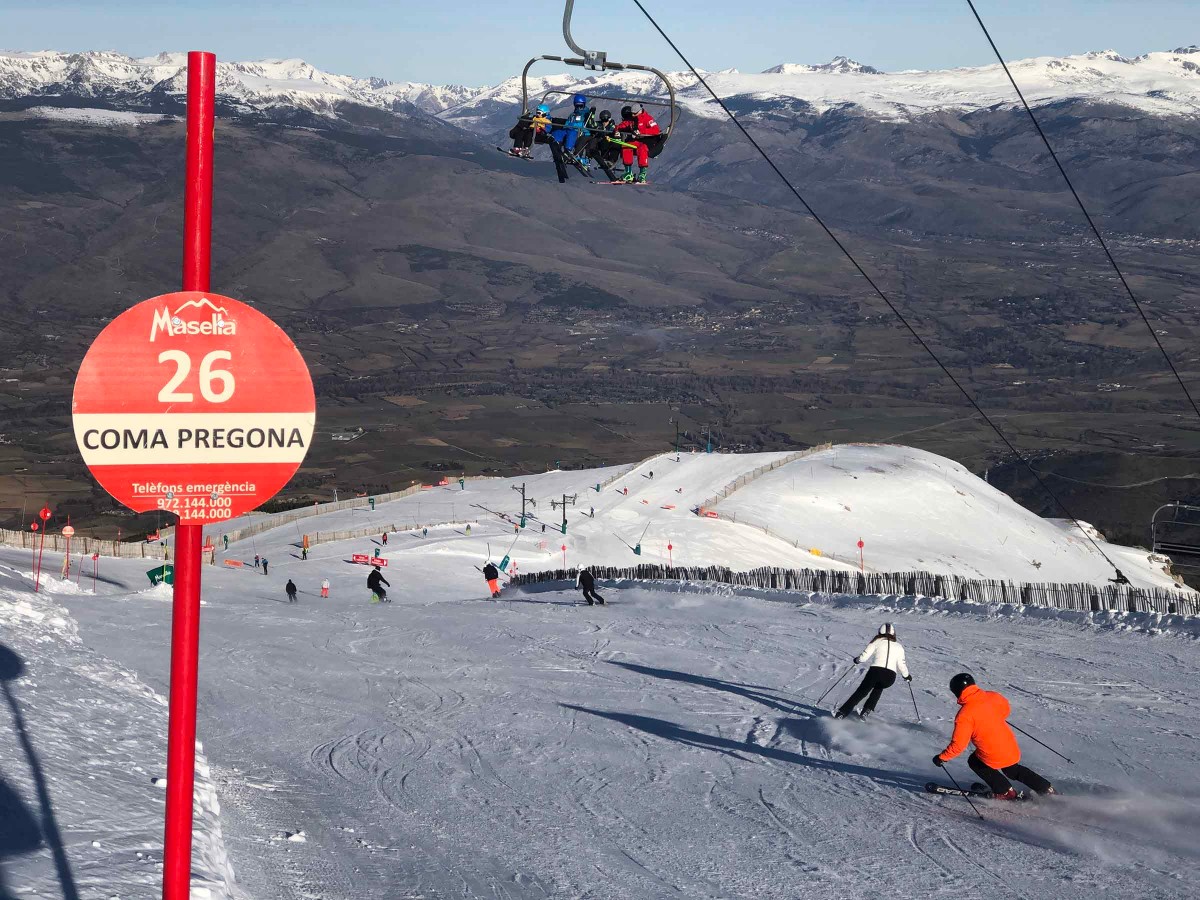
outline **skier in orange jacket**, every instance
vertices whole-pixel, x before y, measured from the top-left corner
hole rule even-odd
[[[968,765],[989,787],[997,799],[1015,800],[1019,797],[1008,778],[1016,779],[1040,794],[1054,794],[1054,788],[1045,778],[1020,763],[1021,754],[1016,738],[1006,720],[1011,710],[1009,701],[999,693],[981,690],[970,673],[960,673],[951,679],[950,688],[957,698],[961,708],[956,716],[952,738],[948,746],[932,760],[935,765],[940,767],[963,752],[970,743],[976,747],[968,759]]]

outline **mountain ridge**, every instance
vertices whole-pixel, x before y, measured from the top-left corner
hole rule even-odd
[[[725,98],[754,97],[804,102],[817,113],[842,107],[881,120],[907,119],[948,110],[962,111],[1015,106],[1018,102],[1000,65],[886,72],[840,55],[823,64],[780,63],[760,73],[746,74],[730,69],[705,75],[718,93]],[[340,103],[352,103],[398,113],[411,112],[411,107],[471,130],[495,130],[485,119],[504,108],[520,106],[520,76],[479,87],[355,77],[323,71],[299,58],[218,62],[218,94],[253,110],[287,105],[322,114],[332,114]],[[1192,45],[1126,58],[1112,49],[1065,56],[1015,60],[1008,64],[1033,105],[1042,106],[1073,99],[1113,103],[1161,116],[1200,116],[1200,47]],[[186,53],[166,52],[138,59],[112,51],[0,51],[0,99],[48,98],[87,100],[135,99],[139,94],[177,95],[185,89]],[[592,74],[555,73],[532,78],[534,90],[593,91],[607,85],[660,97],[655,78],[640,72]],[[690,73],[669,73],[683,105],[696,114],[709,116],[721,113]]]

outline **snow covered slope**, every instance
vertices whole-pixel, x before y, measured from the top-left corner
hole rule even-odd
[[[167,720],[165,699],[128,670],[90,649],[79,637],[75,623],[58,601],[85,594],[83,587],[43,575],[41,593],[35,594],[23,553],[0,560],[0,896],[150,897],[161,882],[163,793]],[[203,752],[198,759],[193,900],[235,897],[220,825],[220,809]],[[102,592],[88,600],[110,602],[114,594],[128,595],[136,591],[116,589],[108,579],[97,582]]]
[[[242,890],[255,900],[444,898],[772,900],[982,898],[1165,900],[1197,895],[1199,799],[1192,775],[1200,709],[1191,690],[1200,644],[1182,636],[1124,632],[1055,618],[995,619],[940,609],[879,608],[870,600],[779,603],[728,589],[607,589],[607,607],[580,607],[573,592],[504,595],[506,602],[488,604],[471,556],[451,551],[463,528],[392,536],[387,549],[393,605],[368,604],[361,567],[347,561],[368,540],[319,545],[306,562],[294,555],[297,532],[289,526],[258,536],[258,550],[273,560],[270,575],[215,566],[204,571],[199,724],[221,800],[221,829]],[[152,897],[153,863],[140,863],[134,851],[155,854],[154,840],[121,837],[132,826],[148,832],[162,805],[137,794],[138,781],[162,753],[140,756],[162,721],[127,721],[128,700],[86,703],[88,663],[98,653],[160,692],[166,688],[170,606],[158,592],[146,592],[142,562],[105,560],[100,594],[61,594],[92,653],[37,634],[18,639],[30,676],[8,682],[23,703],[45,761],[84,760],[56,772],[51,787],[72,871],[92,876],[82,896]],[[982,821],[959,799],[929,796],[922,785],[943,775],[928,760],[945,746],[955,708],[945,684],[963,668],[1012,699],[1014,722],[1065,752],[1073,766],[1026,740],[1024,761],[1054,781],[1062,797],[1015,806],[981,801]],[[825,710],[814,704],[884,619],[894,621],[908,650],[921,722],[903,684],[889,691],[870,722],[832,721],[827,705],[846,699],[856,675],[830,694]],[[57,897],[52,860],[10,845],[0,867],[15,887]],[[118,788],[86,778],[102,764],[106,775],[133,772]],[[21,753],[5,744],[2,776],[14,780]],[[300,588],[299,604],[283,603],[283,583],[291,577]],[[117,726],[120,739],[109,745],[85,739]],[[20,566],[24,553],[0,549],[0,565]],[[140,867],[149,878],[134,886],[123,876]],[[88,750],[73,757],[65,751],[72,737]],[[317,596],[322,577],[332,581],[331,598]],[[37,810],[36,794],[22,790],[25,808]],[[962,781],[971,775],[958,760],[951,770]]]
[[[772,534],[853,560],[858,539],[864,540],[866,565],[873,571],[915,570],[972,577],[1011,579],[1017,582],[1102,582],[1113,575],[1096,548],[1076,526],[1036,516],[956,463],[925,451],[900,446],[848,445],[833,448],[775,469],[715,506],[721,515],[769,528]],[[1145,551],[1108,544],[1098,532],[1089,528],[1098,545],[1140,587],[1172,587],[1171,581]]]
[[[848,445],[814,453],[760,476],[715,505],[719,519],[698,516],[692,511],[732,482],[768,464],[786,459],[788,453],[660,455],[631,467],[558,472],[504,479],[473,479],[460,491],[457,482],[392,502],[305,518],[282,528],[294,543],[300,534],[448,522],[477,522],[470,538],[454,529],[434,529],[439,554],[459,557],[464,568],[510,552],[521,572],[561,567],[565,543],[567,565],[632,566],[640,562],[727,566],[741,571],[761,566],[830,569],[858,569],[858,538],[866,542],[866,564],[869,571],[920,571],[1026,582],[1109,582],[1113,570],[1078,530],[1034,515],[951,460],[911,448],[883,445]],[[1097,534],[1097,542],[1137,587],[1179,587],[1147,551],[1108,544]],[[512,527],[520,515],[519,487],[523,482],[538,505],[531,510],[531,526],[517,534]],[[579,498],[567,511],[568,532],[565,538],[557,531],[563,515],[550,504],[565,493]],[[210,529],[213,536],[240,526],[236,521]],[[389,553],[411,541],[406,538],[388,546]],[[594,486],[613,480],[597,493]]]

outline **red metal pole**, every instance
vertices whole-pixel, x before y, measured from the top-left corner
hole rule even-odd
[[[40,586],[40,575],[44,546],[44,541],[46,530],[46,524],[44,521],[41,530],[41,536],[39,544],[39,548],[35,570],[35,593],[39,592]]]
[[[96,585],[98,569],[98,557],[93,559],[94,566],[93,579],[93,590],[94,596],[97,592],[97,589]]]
[[[37,568],[37,542],[31,539],[31,567],[32,571],[35,575],[35,592],[37,592],[36,586]],[[32,527],[35,532],[35,538],[38,526],[34,523]]]
[[[202,524],[179,522],[176,526],[172,642],[169,711],[166,812],[164,849],[163,900],[188,900],[190,888],[198,667]],[[210,288],[213,175],[213,146],[216,64],[214,53],[194,51],[188,53],[187,130],[183,270],[182,288],[186,291],[206,291]]]

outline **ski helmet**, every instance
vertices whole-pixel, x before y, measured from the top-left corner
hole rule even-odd
[[[627,105],[622,108],[621,113],[623,120],[632,120],[634,116],[633,109],[632,107]]]
[[[577,107],[583,106],[587,105],[588,101],[586,96],[582,94],[576,94],[573,99],[573,105]]]
[[[612,115],[608,110],[604,110],[599,113],[599,121],[606,122],[611,121]]]
[[[975,680],[971,674],[967,673],[959,673],[952,678],[950,682],[950,689],[956,697],[960,696],[966,687],[976,684]]]
[[[885,623],[880,626],[878,633],[881,636],[890,636],[894,637],[896,632],[893,623]]]
[[[549,105],[545,103],[537,105],[537,112],[544,114],[549,114],[551,110]]]

